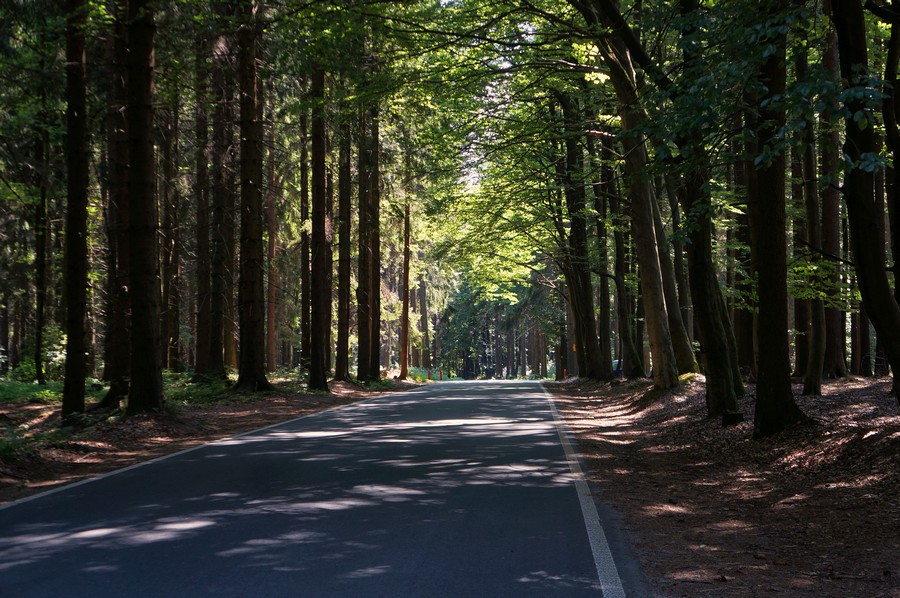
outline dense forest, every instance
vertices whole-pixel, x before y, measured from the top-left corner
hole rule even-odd
[[[899,14],[890,2],[814,1],[389,0],[8,0],[0,6],[0,340],[2,375],[23,381],[63,379],[63,422],[93,408],[125,408],[129,414],[164,408],[163,370],[189,372],[198,386],[236,373],[237,390],[267,390],[277,369],[326,392],[330,379],[375,382],[383,377],[651,377],[657,389],[674,388],[692,371],[706,375],[707,413],[727,424],[742,421],[738,400],[755,383],[755,435],[767,436],[806,418],[795,402],[791,378],[802,378],[804,394],[817,395],[826,377],[886,375],[900,364],[900,319],[895,272],[897,200],[893,164],[900,149],[900,105],[894,100],[900,54]],[[108,387],[99,406],[85,400],[86,384]]]

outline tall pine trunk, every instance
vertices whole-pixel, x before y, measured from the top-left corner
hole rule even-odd
[[[240,105],[240,229],[239,312],[240,322],[239,371],[236,389],[253,392],[273,389],[266,377],[264,338],[265,328],[263,227],[262,222],[262,177],[263,173],[262,126],[259,109],[260,104],[258,78],[256,63],[258,27],[256,15],[257,5],[255,0],[243,0],[239,8],[240,26],[238,46]]]
[[[158,220],[155,191],[153,132],[154,62],[154,2],[150,0],[130,0],[128,8],[127,31],[128,48],[127,109],[129,140],[129,179],[130,253],[131,257],[130,288],[132,314],[131,331],[131,372],[127,412],[131,414],[163,409],[163,393],[160,349],[160,298],[157,232]]]
[[[329,250],[326,237],[326,205],[327,201],[326,178],[325,83],[325,73],[321,67],[317,66],[313,69],[311,84],[311,97],[313,104],[311,123],[312,209],[312,230],[310,242],[311,258],[311,305],[309,383],[309,389],[327,391],[327,366],[328,324],[330,320],[331,298],[330,278],[327,271],[331,268]]]
[[[368,132],[368,118],[365,110],[360,108],[358,121],[359,125],[358,154],[358,226],[357,305],[358,356],[357,367],[357,378],[361,381],[370,380],[369,372],[370,354],[372,350],[370,289],[371,267],[370,236],[371,220],[370,209],[371,181],[371,143]]]
[[[117,0],[113,6],[113,19],[110,44],[110,76],[107,106],[108,182],[108,227],[110,295],[108,302],[106,337],[107,350],[106,377],[110,384],[110,388],[98,407],[105,408],[118,408],[121,399],[128,395],[130,364],[130,305],[129,282],[130,261],[129,226],[128,160],[129,142],[128,127],[125,108],[127,103],[126,68],[126,46],[125,27],[127,7],[126,0]]]
[[[753,259],[758,278],[759,314],[756,334],[761,348],[758,358],[757,392],[754,425],[754,437],[769,436],[806,419],[794,401],[791,385],[788,331],[785,190],[785,157],[783,152],[777,152],[774,156],[760,161],[755,171],[757,195],[750,198],[750,216]],[[767,97],[760,98],[757,131],[757,156],[777,143],[779,134],[784,124],[784,112],[772,103],[772,98],[784,93],[786,80],[785,34],[774,34],[767,41],[777,50],[766,60],[760,71],[760,83],[767,91]],[[785,8],[786,0],[776,0],[768,4],[773,17]]]
[[[196,246],[196,277],[197,281],[195,346],[194,372],[201,377],[207,373],[209,362],[211,305],[210,227],[208,149],[208,119],[207,114],[208,76],[206,62],[209,51],[209,45],[202,28],[198,24],[195,41],[195,77],[194,84],[195,106],[195,158],[194,200],[196,207],[196,222],[195,226]]]
[[[86,367],[85,321],[87,309],[87,282],[88,268],[87,225],[89,172],[88,133],[86,86],[85,31],[88,4],[83,0],[69,0],[66,30],[66,143],[67,189],[64,285],[66,296],[66,359],[62,406],[62,419],[64,424],[71,421],[72,417],[84,412]]]
[[[874,120],[865,103],[864,92],[847,97],[846,136],[843,151],[849,163],[844,186],[844,194],[847,207],[848,222],[858,283],[866,313],[882,342],[893,372],[900,368],[900,310],[887,276],[885,248],[881,235],[872,232],[884,229],[884,213],[878,209],[874,194],[874,175],[870,168],[865,168],[865,160],[877,154],[874,129]],[[868,52],[866,44],[866,27],[862,4],[853,0],[834,2],[832,16],[838,39],[841,77],[853,88],[865,89],[869,85]],[[869,126],[862,126],[854,119],[854,115],[862,113]],[[868,328],[862,331],[868,335]]]
[[[340,126],[339,137],[338,182],[338,233],[339,237],[338,258],[337,337],[334,376],[336,380],[349,380],[349,343],[351,294],[351,201],[352,195],[351,146],[352,142],[349,122],[343,121]],[[344,119],[348,118],[346,109],[341,112]]]
[[[370,322],[369,380],[379,380],[381,375],[381,241],[380,214],[381,191],[380,175],[380,135],[379,108],[371,108],[371,147],[369,203],[370,213],[369,233],[368,237],[369,247],[368,251],[371,257],[369,278],[370,288],[369,294],[370,308],[369,314]]]
[[[229,189],[227,171],[233,168],[231,149],[233,140],[230,123],[232,119],[232,88],[230,80],[231,62],[230,38],[224,33],[220,33],[215,40],[212,50],[212,71],[211,84],[215,99],[212,127],[210,215],[211,252],[210,273],[210,310],[207,361],[207,374],[213,378],[226,378],[224,350],[225,344],[227,294],[229,290],[228,280],[232,274],[229,262],[229,245],[232,241],[227,238],[231,231],[226,225],[229,197],[234,192]],[[219,5],[221,10],[218,15],[223,22],[232,15],[226,6]]]

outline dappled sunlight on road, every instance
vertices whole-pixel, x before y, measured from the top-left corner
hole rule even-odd
[[[192,473],[169,472],[169,460],[92,482],[98,491],[142,476],[141,501],[114,501],[107,508],[81,503],[81,488],[73,490],[67,504],[96,511],[89,524],[69,524],[58,509],[26,522],[0,525],[0,571],[9,572],[29,565],[74,567],[88,575],[109,576],[121,571],[152,568],[147,556],[201,548],[205,566],[234,575],[239,571],[263,568],[273,575],[312,574],[350,583],[401,575],[401,563],[415,563],[427,553],[429,561],[472,559],[472,567],[492,554],[491,543],[503,539],[503,511],[518,505],[522,524],[557,515],[540,510],[543,498],[559,491],[574,493],[574,478],[558,439],[558,432],[545,398],[533,385],[489,402],[474,394],[482,387],[497,388],[495,383],[452,385],[423,402],[415,393],[347,406],[324,415],[221,441],[178,457]],[[537,568],[508,581],[536,592],[595,587],[598,580]],[[444,546],[440,534],[475,523],[492,541],[469,547],[470,555],[455,553],[452,544]],[[202,494],[193,490],[199,477],[209,479]],[[528,541],[544,541],[543,532]]]

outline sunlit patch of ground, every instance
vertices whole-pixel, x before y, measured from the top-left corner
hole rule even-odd
[[[825,383],[823,397],[801,397],[796,386],[796,401],[816,422],[764,440],[752,440],[753,387],[741,404],[746,422],[726,429],[705,417],[704,382],[701,376],[676,393],[649,392],[650,382],[641,381],[613,384],[579,381],[550,385],[560,409],[577,438],[590,476],[601,488],[604,496],[623,516],[657,596],[855,596],[900,598],[900,413],[896,398],[889,395],[891,380],[851,380]]]

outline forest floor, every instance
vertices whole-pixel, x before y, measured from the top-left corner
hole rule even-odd
[[[251,394],[226,393],[219,398],[194,403],[169,401],[166,412],[97,421],[78,430],[59,430],[60,409],[58,400],[0,401],[0,440],[7,439],[0,453],[0,504],[52,489],[56,487],[194,446],[285,421],[319,411],[373,397],[388,391],[412,388],[417,384],[396,382],[382,384],[391,388],[375,390],[343,382],[332,382],[330,395],[303,392],[289,386],[277,385],[281,390]]]
[[[649,382],[593,383],[577,380],[548,385],[580,446],[587,472],[602,496],[621,516],[656,597],[736,597],[773,596],[900,598],[900,412],[888,379],[832,381],[823,386],[823,397],[802,397],[795,386],[796,401],[814,421],[763,440],[752,440],[753,387],[741,404],[748,421],[728,429],[705,417],[704,385],[702,378],[673,393],[651,392]]]
[[[889,395],[890,381],[853,379],[829,382],[820,398],[796,397],[799,404],[815,422],[764,440],[752,440],[753,387],[741,404],[748,421],[728,429],[705,417],[704,384],[700,377],[677,392],[657,393],[644,380],[614,384],[578,381],[548,384],[580,445],[587,472],[605,500],[622,516],[656,597],[826,596],[900,598],[900,412],[896,399]],[[330,396],[305,393],[292,386],[276,392],[250,395],[230,394],[196,403],[170,401],[169,413],[96,422],[78,431],[58,432],[59,401],[0,401],[0,431],[16,442],[0,452],[0,504],[206,442],[381,394],[358,386],[336,383]],[[397,389],[415,386],[394,384]]]

